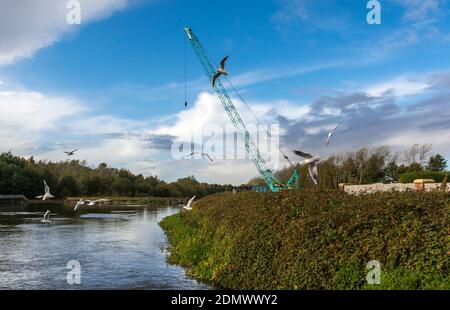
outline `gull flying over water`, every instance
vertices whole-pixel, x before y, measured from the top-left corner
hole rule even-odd
[[[44,184],[44,187],[45,191],[44,195],[39,196],[35,197],[38,199],[42,199],[44,201],[48,199],[54,198],[54,196],[50,194],[50,189],[45,180],[43,180]]]
[[[328,147],[330,142],[331,142],[331,139],[335,133],[338,128],[339,128],[340,124],[338,124],[328,135],[326,142],[326,146]]]
[[[95,204],[105,202],[109,202],[112,200],[106,199],[88,200],[80,199],[76,204],[74,210],[75,211],[79,209],[79,207],[84,206],[82,205],[92,206],[97,205]]]
[[[202,158],[205,157],[211,162],[213,162],[214,161],[208,153],[197,152],[193,152],[189,154],[184,157],[187,157],[195,155],[200,155]]]
[[[80,199],[76,204],[74,208],[74,211],[77,211],[79,208],[80,207],[82,206],[87,202],[82,199]]]
[[[77,149],[76,149],[72,151],[64,151],[64,153],[68,156],[72,156],[76,154],[74,153],[78,151],[78,149]]]
[[[220,63],[220,67],[216,70],[216,72],[213,77],[212,80],[212,86],[215,87],[216,80],[222,75],[228,76],[229,73],[225,70],[225,64],[228,59],[229,56],[227,56],[223,58]]]
[[[184,210],[191,211],[192,209],[191,205],[192,205],[193,202],[196,197],[195,195],[194,197],[193,197],[188,201],[187,205],[183,207]]]
[[[318,173],[317,166],[320,160],[320,156],[314,156],[310,154],[297,150],[292,151],[298,156],[306,159],[302,162],[302,165],[308,165],[309,175],[316,186],[318,183]]]
[[[40,221],[43,223],[50,223],[49,216],[50,218],[50,212],[51,214],[50,210],[47,210],[45,214],[44,215],[43,219]]]

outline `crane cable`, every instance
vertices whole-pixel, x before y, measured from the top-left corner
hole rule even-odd
[[[188,68],[187,61],[188,54],[187,53],[187,38],[185,35],[184,46],[184,91],[185,107],[187,107],[187,87],[188,89],[187,82],[187,77],[188,73],[187,72]]]

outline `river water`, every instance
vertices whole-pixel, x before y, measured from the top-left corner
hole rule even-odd
[[[211,287],[188,278],[182,268],[167,263],[167,241],[163,232],[157,223],[165,217],[179,212],[179,208],[163,208],[149,207],[144,209],[114,208],[114,211],[76,214],[61,207],[51,207],[50,223],[41,223],[44,213],[48,207],[8,209],[1,207],[0,212],[0,289],[210,289]],[[73,262],[67,267],[69,261],[76,261],[74,266]]]

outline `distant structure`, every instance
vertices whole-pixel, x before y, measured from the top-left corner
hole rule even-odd
[[[390,191],[404,191],[409,190],[424,191],[439,190],[442,185],[438,183],[431,179],[418,179],[411,183],[396,183],[384,184],[380,183],[361,185],[343,184],[343,183],[339,185],[340,189],[345,192],[350,194],[369,193],[373,192]],[[450,191],[450,185],[446,185],[446,191]]]
[[[0,195],[0,207],[7,206],[21,206],[26,205],[30,202],[29,201],[24,195]]]

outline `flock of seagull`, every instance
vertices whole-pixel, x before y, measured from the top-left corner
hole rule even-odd
[[[319,155],[314,155],[298,150],[293,150],[294,154],[305,159],[301,163],[301,165],[308,165],[309,174],[315,185],[318,185],[318,165],[321,159]],[[216,82],[222,75],[227,76],[230,74],[225,69],[225,65],[229,57],[228,55],[221,60],[220,64],[212,78],[212,87],[216,87]],[[99,203],[111,201],[107,199],[88,200],[80,199],[76,204],[74,208],[74,212],[78,210],[82,206],[86,205],[89,206],[93,206]],[[50,189],[45,180],[44,181],[44,194],[36,197],[37,199],[41,199],[44,201],[55,197],[50,193]],[[202,158],[206,158],[211,162],[215,161],[208,153],[200,152],[193,152],[183,157],[184,158],[197,155]],[[335,133],[341,124],[339,124],[331,130],[328,135],[326,141],[326,147],[328,147]],[[181,207],[187,211],[192,211],[192,204],[196,197],[196,195],[190,199],[186,205]],[[50,223],[50,210],[47,210],[42,221],[44,223]],[[74,156],[78,149],[63,152],[69,157]],[[289,159],[285,155],[285,159]]]
[[[81,206],[85,205],[89,206],[93,206],[99,203],[108,202],[112,201],[109,199],[104,199],[90,200],[80,199],[76,204],[73,211],[76,212]],[[43,180],[44,186],[44,195],[37,196],[36,199],[41,199],[44,201],[54,198],[54,196],[50,193],[50,189],[45,180]],[[42,223],[51,223],[50,218],[51,211],[47,210],[43,218]]]
[[[96,205],[98,203],[107,202],[111,201],[109,199],[105,199],[89,200],[80,199],[76,204],[73,211],[77,211],[82,205],[92,206]],[[39,196],[36,196],[36,199],[41,199],[44,201],[54,198],[54,195],[51,194],[50,189],[45,180],[43,180],[44,186],[44,194]],[[51,223],[50,218],[51,211],[47,210],[42,220],[40,221],[43,223]],[[74,156],[78,149],[76,149],[72,151],[64,151],[64,152],[68,157],[73,156]]]

